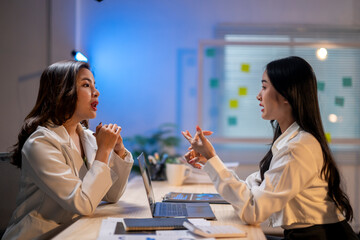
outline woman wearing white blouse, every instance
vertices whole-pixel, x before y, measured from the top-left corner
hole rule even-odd
[[[321,121],[317,95],[317,87],[316,78],[312,68],[304,59],[297,57],[289,57],[270,62],[266,67],[262,80],[262,88],[257,97],[260,104],[263,119],[270,120],[274,129],[274,135],[271,148],[260,163],[260,170],[252,174],[244,181],[240,180],[235,174],[227,169],[216,153],[214,148],[204,135],[202,130],[197,125],[196,134],[193,138],[189,131],[183,132],[184,137],[191,143],[191,149],[185,156],[188,162],[198,168],[203,167],[214,183],[218,191],[227,201],[231,203],[243,223],[254,224],[260,223],[268,219],[273,227],[281,226],[284,230],[284,239],[358,239],[348,223],[353,217],[353,212],[347,196],[340,187],[340,177],[337,167],[327,143]]]
[[[121,128],[116,124],[97,125],[95,134],[88,130],[88,120],[96,117],[99,93],[95,86],[95,80],[88,64],[83,62],[69,61],[63,61],[50,65],[43,73],[40,80],[40,86],[37,101],[34,108],[26,118],[13,151],[13,163],[21,168],[21,180],[20,189],[17,199],[17,205],[3,239],[48,239],[80,215],[91,215],[102,200],[110,202],[117,202],[124,191],[133,162],[132,156],[125,148],[120,134]]]

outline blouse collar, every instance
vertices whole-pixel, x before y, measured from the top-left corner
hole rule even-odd
[[[280,149],[283,147],[301,131],[300,126],[295,122],[289,126],[286,130],[286,131],[282,133],[274,143],[272,147],[272,151],[273,155]]]

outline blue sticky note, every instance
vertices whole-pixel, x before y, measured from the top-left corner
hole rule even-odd
[[[325,82],[318,81],[317,84],[318,91],[324,91],[325,87]]]
[[[215,55],[215,49],[213,48],[207,48],[206,51],[206,56],[209,57],[214,57]]]
[[[337,97],[339,96],[335,97],[335,104],[336,106],[340,106],[343,107],[344,105],[344,97]]]
[[[352,78],[350,77],[343,77],[342,82],[343,80],[343,87],[351,87],[352,85]]]
[[[210,81],[210,87],[213,88],[217,88],[219,86],[219,82],[217,78],[211,78]]]
[[[228,124],[229,126],[233,126],[237,125],[237,118],[235,116],[232,116],[228,117]]]

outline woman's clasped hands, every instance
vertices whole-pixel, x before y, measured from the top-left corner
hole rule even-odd
[[[214,148],[210,142],[205,136],[209,136],[214,132],[208,131],[203,131],[198,125],[196,128],[196,133],[194,137],[192,137],[192,136],[188,130],[184,131],[182,131],[182,135],[188,140],[191,145],[188,152],[184,155],[186,161],[194,167],[199,169],[211,158],[215,156],[216,156],[216,152]]]
[[[97,155],[99,156],[95,159],[97,159],[104,162],[107,162],[109,154],[113,149],[118,156],[123,156],[125,152],[125,148],[123,142],[123,140],[120,134],[122,128],[116,124],[104,124],[104,126],[101,122],[96,128],[96,133],[95,131],[94,135],[96,138],[98,149]]]

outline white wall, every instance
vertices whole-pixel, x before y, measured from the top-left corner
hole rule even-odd
[[[36,100],[40,76],[45,67],[51,63],[71,57],[71,51],[74,47],[75,39],[75,3],[71,0],[52,1],[44,0],[2,0],[0,3],[0,27],[1,31],[0,42],[0,107],[1,111],[0,124],[0,152],[8,151],[10,146],[16,142],[18,132],[24,119],[34,105]]]

